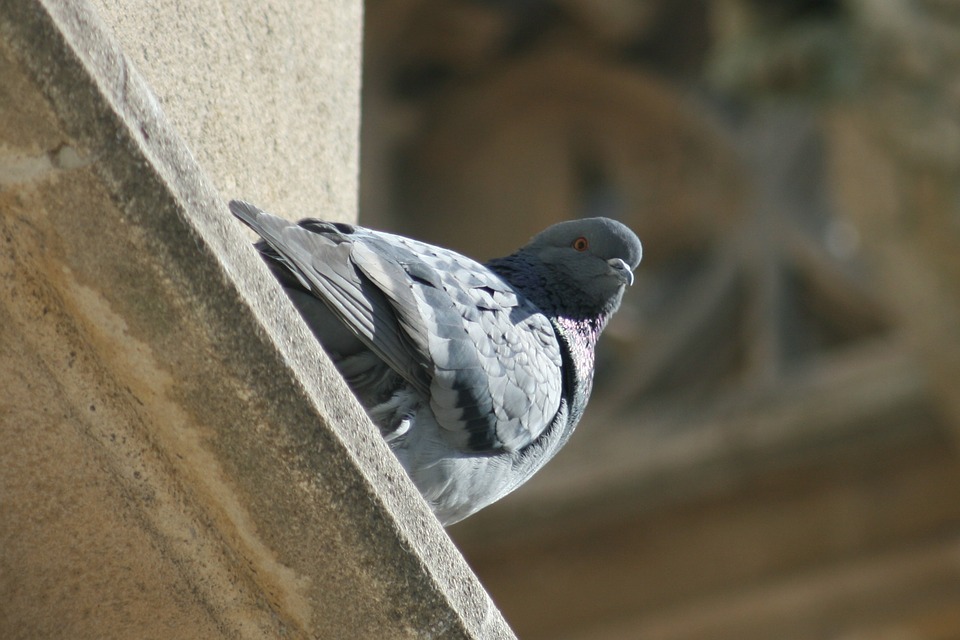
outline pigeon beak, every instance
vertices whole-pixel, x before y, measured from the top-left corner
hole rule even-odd
[[[619,258],[611,258],[607,263],[622,282],[628,286],[632,286],[634,279],[634,275],[629,265],[623,260]]]

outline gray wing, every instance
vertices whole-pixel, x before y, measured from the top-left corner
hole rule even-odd
[[[303,286],[323,301],[363,342],[425,397],[451,444],[461,449],[477,451],[517,450],[536,439],[553,419],[560,405],[562,381],[560,347],[550,321],[499,277],[480,264],[454,252],[399,236],[343,225],[304,220],[299,226],[265,213],[246,203],[230,202],[231,211],[263,237]]]

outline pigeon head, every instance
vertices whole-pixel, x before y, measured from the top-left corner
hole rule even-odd
[[[558,223],[539,233],[523,249],[579,293],[581,300],[570,300],[569,303],[585,305],[602,314],[610,314],[618,308],[625,287],[634,283],[633,271],[639,265],[642,255],[641,243],[635,234],[624,224],[608,218],[597,217],[580,219]]]

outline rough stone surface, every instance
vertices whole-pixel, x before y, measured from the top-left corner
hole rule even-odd
[[[0,387],[0,637],[151,638],[205,637],[430,638],[513,637],[503,620],[254,253],[135,67],[89,5],[77,0],[1,0],[0,19]],[[187,114],[190,100],[185,90],[172,110]],[[336,125],[311,132],[328,143]],[[343,73],[356,73],[357,58]],[[324,4],[337,14],[340,2]]]
[[[359,93],[362,3],[356,0],[329,0],[320,3],[304,0],[267,3],[250,0],[217,4],[198,0],[129,3],[117,0],[91,0],[128,58],[145,77],[172,125],[177,129],[213,183],[224,194],[247,199],[275,212],[297,218],[313,215],[342,220],[356,219],[358,180]]]

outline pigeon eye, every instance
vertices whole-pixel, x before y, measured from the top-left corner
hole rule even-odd
[[[572,246],[576,251],[581,252],[586,251],[589,246],[589,242],[586,238],[581,236],[576,239],[572,244]]]

